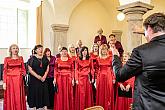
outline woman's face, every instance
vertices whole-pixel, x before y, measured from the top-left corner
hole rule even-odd
[[[60,53],[62,57],[67,57],[68,53],[68,51],[66,50],[62,50]]]
[[[19,51],[19,48],[16,46],[12,46],[11,49],[11,54],[14,55],[18,55]]]
[[[130,57],[126,54],[123,54],[123,62],[127,62],[129,58]]]
[[[98,52],[99,49],[98,45],[94,45],[93,47],[93,51],[96,52]]]
[[[35,50],[35,51],[37,54],[38,55],[42,55],[43,53],[43,47],[40,47]]]
[[[51,53],[50,51],[47,51],[46,54],[47,57],[50,57]]]
[[[110,40],[109,43],[110,48],[114,48],[115,46],[115,44],[113,40]]]
[[[108,51],[107,49],[102,49],[101,52],[102,55],[107,55]]]
[[[71,53],[75,53],[75,46],[74,48],[73,46],[69,48]]]
[[[83,49],[85,50],[83,51],[82,52],[83,57],[86,57],[87,55],[87,49]]]

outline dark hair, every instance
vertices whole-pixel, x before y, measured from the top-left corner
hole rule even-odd
[[[38,48],[43,48],[43,46],[39,44],[40,45],[35,45],[34,49],[32,50],[34,50],[34,54],[38,54],[35,52]]]
[[[80,54],[79,59],[82,60],[83,59],[83,55],[82,53],[86,48],[87,51],[86,60],[89,60],[90,56],[89,55],[88,47],[84,46],[83,46],[80,51]]]
[[[109,37],[109,39],[111,35],[112,36],[116,37],[115,34],[110,34]]]
[[[44,53],[45,57],[46,55],[46,54],[49,50],[50,54],[51,57],[51,50],[49,48],[45,48]]]
[[[32,49],[31,52],[32,55],[36,54],[35,53],[34,49]]]
[[[63,49],[64,50],[68,51],[69,50],[65,47],[62,47],[60,53]]]
[[[165,14],[161,13],[156,13],[152,14],[148,17],[146,18],[143,24],[143,26],[147,29],[149,25],[151,27],[154,33],[157,33],[159,31],[165,31]]]

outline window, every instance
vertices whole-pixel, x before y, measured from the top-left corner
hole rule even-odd
[[[28,46],[27,40],[28,42],[28,36],[27,38],[28,34],[28,12],[27,10],[23,10],[12,8],[6,8],[0,7],[0,39],[1,43],[0,44],[0,48],[9,48],[7,47],[13,43],[15,43],[19,45],[19,47],[23,47],[24,48]]]

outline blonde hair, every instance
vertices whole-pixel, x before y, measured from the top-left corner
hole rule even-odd
[[[17,44],[13,44],[9,46],[9,56],[12,57],[12,50],[11,52],[12,48],[12,47],[16,46],[18,49],[19,51],[19,48]]]
[[[69,44],[68,49],[68,54],[72,53],[70,52],[70,48],[73,47],[75,48],[74,44]],[[76,54],[76,49],[75,51],[75,56]]]
[[[99,33],[103,33],[103,29],[101,28],[96,32]]]
[[[128,55],[129,59],[130,57],[131,56],[129,52],[124,52],[123,55],[125,54]]]
[[[98,52],[99,50],[99,45],[96,43],[94,43],[91,48],[91,52],[94,52],[94,46],[97,45],[98,47]]]
[[[107,51],[107,56],[108,54],[108,46],[106,44],[102,44],[99,49],[99,55],[100,59],[102,56],[102,52],[101,51],[106,49]]]

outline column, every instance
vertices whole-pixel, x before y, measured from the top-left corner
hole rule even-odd
[[[132,49],[142,44],[142,36],[141,34],[137,34],[133,33],[138,27],[138,29],[142,28],[143,20],[143,15],[148,11],[153,9],[153,6],[152,6],[148,4],[144,3],[137,1],[139,2],[136,2],[125,5],[118,7],[118,11],[119,11],[123,12],[126,16],[126,17],[128,24],[128,30],[127,34],[128,33],[126,37],[128,37],[127,47],[127,51],[130,52],[132,51]]]
[[[54,34],[54,40],[53,45],[54,43],[53,52],[55,54],[59,53],[58,52],[58,47],[59,45],[63,46],[67,46],[67,33],[69,26],[68,25],[60,24],[54,24],[50,27],[52,27]]]

